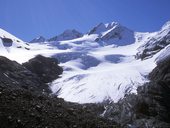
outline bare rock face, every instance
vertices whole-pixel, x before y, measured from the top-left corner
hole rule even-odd
[[[58,66],[58,61],[56,59],[52,58],[42,57],[44,56],[39,55],[34,58],[23,64],[23,66],[24,66],[29,70],[34,73],[37,74],[37,75],[41,80],[42,81],[45,83],[51,82],[52,81],[58,78],[61,73],[62,75],[63,70],[62,68]]]

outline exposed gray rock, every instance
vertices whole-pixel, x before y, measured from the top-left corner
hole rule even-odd
[[[4,46],[7,47],[8,47],[12,46],[13,42],[13,40],[9,38],[3,37],[4,38],[0,37],[2,41]]]
[[[11,88],[23,88],[31,90],[41,91],[42,92],[43,90],[49,92],[48,86],[42,82],[38,76],[27,69],[21,65],[14,61],[12,61],[4,57],[0,56],[0,82],[1,86],[9,86]]]

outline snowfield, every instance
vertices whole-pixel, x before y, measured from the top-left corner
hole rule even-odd
[[[89,33],[77,38],[76,39],[72,32],[69,37],[70,40],[64,40],[64,36],[60,35],[62,39],[61,41],[55,40],[43,42],[35,43],[28,44],[1,29],[0,30],[0,54],[18,62],[22,63],[39,54],[41,54],[45,56],[57,58],[64,69],[64,71],[60,78],[56,80],[51,83],[49,83],[53,93],[64,99],[68,101],[82,103],[94,103],[109,99],[115,102],[122,98],[129,93],[136,93],[137,87],[148,81],[147,76],[150,71],[156,66],[156,62],[164,58],[169,50],[169,45],[149,59],[141,60],[135,57],[138,52],[142,52],[146,46],[146,44],[150,47],[154,45],[153,38],[160,39],[167,35],[170,31],[169,26],[170,26],[168,21],[159,32],[147,33],[134,32],[125,27],[113,22],[114,23],[108,24],[100,24],[92,29]],[[2,39],[4,36],[13,39],[13,44],[9,47],[5,46]],[[67,34],[68,36],[71,31],[68,31]],[[74,38],[70,37],[73,36]]]
[[[125,94],[132,93],[136,93],[137,87],[142,85],[143,83],[147,81],[146,76],[152,69],[156,66],[154,62],[154,58],[147,60],[143,61],[134,59],[137,52],[137,48],[147,40],[146,34],[140,33],[140,38],[142,37],[142,40],[140,42],[136,42],[130,45],[122,46],[109,46],[94,48],[87,51],[86,55],[82,56],[61,64],[65,69],[63,74],[60,79],[55,80],[52,84],[51,88],[54,93],[59,91],[58,96],[63,98],[68,101],[83,103],[88,103],[101,102],[108,99],[114,100],[116,102],[121,98],[123,98]],[[87,59],[87,54],[88,55],[100,61],[97,65],[93,66],[94,60]],[[83,64],[83,57],[86,57],[87,63]],[[88,67],[88,69],[85,70],[84,71],[84,67]],[[136,37],[138,37],[139,33],[136,33]],[[89,67],[90,64],[93,67]]]

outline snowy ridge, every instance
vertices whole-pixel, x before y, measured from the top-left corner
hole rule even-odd
[[[160,51],[156,52],[148,59],[142,60],[136,59],[136,55],[141,52],[142,52],[147,48],[151,48],[156,45],[158,40],[168,39],[169,37],[170,26],[168,21],[159,32],[147,33],[135,32],[115,22],[111,22],[113,23],[105,24],[101,23],[95,27],[87,34],[79,36],[72,38],[62,38],[62,40],[57,40],[41,42],[33,43],[29,46],[30,50],[23,49],[18,50],[15,46],[18,42],[13,41],[15,45],[11,45],[10,49],[15,49],[7,52],[5,51],[6,49],[3,44],[3,40],[0,40],[0,47],[1,51],[0,54],[2,55],[4,48],[4,56],[6,56],[21,63],[26,61],[31,58],[39,54],[46,56],[50,56],[58,59],[61,65],[64,69],[64,71],[60,78],[50,83],[52,91],[60,97],[68,101],[74,102],[85,103],[89,103],[102,102],[103,100],[110,99],[116,102],[120,99],[124,97],[125,94],[132,93],[136,93],[137,87],[142,85],[144,82],[148,81],[146,76],[156,65],[155,59],[158,60],[165,57],[169,51],[169,44],[165,48],[165,44]],[[73,37],[72,32],[67,31],[66,37]],[[22,40],[20,43],[25,44]],[[59,37],[57,35],[56,39]]]
[[[48,45],[49,44],[41,43],[36,43],[30,44],[26,42],[25,42],[11,34],[2,29],[0,29],[0,56],[4,56],[12,60],[14,60],[20,63],[21,63],[25,62],[39,54],[41,54],[48,57],[54,55],[52,54],[61,53],[64,51],[63,50],[59,50]],[[68,52],[71,50],[66,50],[64,52]]]
[[[24,42],[22,40],[16,37],[4,30],[0,28],[0,37],[2,38],[7,37],[13,40],[13,41],[17,41],[17,40],[21,42]]]
[[[0,48],[1,52],[0,50],[0,55],[7,56],[11,56],[11,55],[16,53],[17,51],[18,53],[21,52],[20,54],[25,51],[30,50],[30,48],[29,44],[28,44],[24,42],[18,38],[9,33],[2,29],[0,29]]]

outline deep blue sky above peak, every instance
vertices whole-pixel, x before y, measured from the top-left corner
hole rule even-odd
[[[135,31],[148,31],[150,32],[159,30],[164,23],[170,20],[170,0],[0,0],[0,28],[5,30],[26,41],[29,41],[36,37],[41,35],[47,38],[52,37],[61,33],[67,29],[76,29],[81,32],[85,33],[89,31],[93,27],[100,23],[100,22],[107,23],[114,21],[118,22],[127,27]]]

